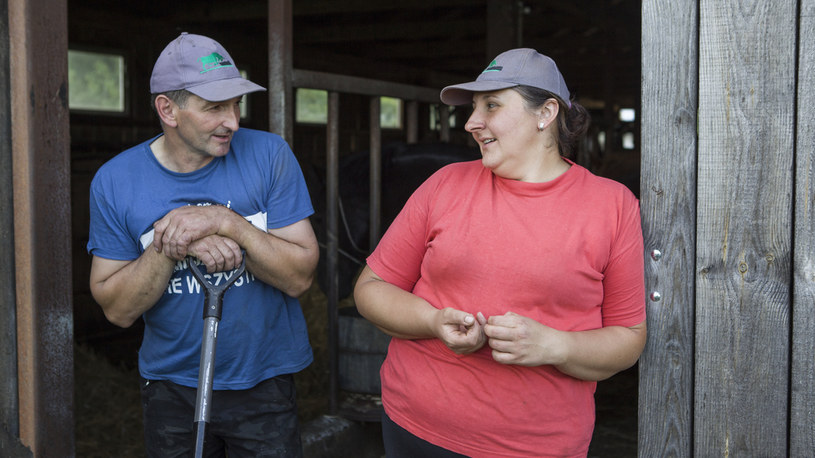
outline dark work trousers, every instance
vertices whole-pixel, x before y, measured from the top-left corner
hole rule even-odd
[[[387,458],[457,458],[466,457],[466,455],[462,455],[435,445],[414,435],[394,422],[383,411],[382,418],[382,431],[384,446]]]
[[[204,456],[237,458],[242,457],[299,457],[303,455],[297,416],[295,387],[293,375],[283,375],[266,380],[247,390],[214,390],[211,399],[210,420],[206,428]],[[193,427],[196,399],[196,389],[175,384],[168,381],[155,381],[142,379],[141,389],[146,450],[148,457],[191,457],[194,449],[194,431]]]

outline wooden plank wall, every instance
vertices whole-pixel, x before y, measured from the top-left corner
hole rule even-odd
[[[663,1],[645,0],[642,9],[642,46],[641,205],[646,252],[646,292],[655,299],[660,294],[660,300],[647,299],[648,343],[640,360],[639,409],[639,454],[644,457],[688,456],[691,444],[693,380],[693,332],[694,304],[693,275],[695,252],[697,81],[697,2],[692,0]]]
[[[813,114],[815,103],[815,0],[800,1],[798,44],[798,90],[797,94],[795,195],[794,276],[792,326],[793,340],[791,402],[790,456],[809,456],[815,451],[815,382],[815,120]]]
[[[699,163],[697,217],[695,407],[694,416],[694,448],[697,454],[745,456],[760,450],[769,456],[785,456],[787,449],[792,214],[791,210],[795,91],[795,53],[796,3],[792,0],[771,2],[742,1],[727,5],[711,1],[700,2]]]
[[[646,266],[646,287],[661,294],[661,301],[648,301],[649,341],[641,361],[639,456],[810,456],[813,448],[813,406],[815,267],[812,253],[815,222],[813,215],[813,97],[813,0],[800,3],[793,0],[716,2],[705,0],[681,2],[643,1],[642,174],[642,208],[647,250],[660,249],[664,256],[658,261],[650,259]]]

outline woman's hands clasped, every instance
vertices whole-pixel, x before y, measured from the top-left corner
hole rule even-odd
[[[483,329],[483,323],[472,314],[448,307],[438,311],[435,325],[438,337],[445,345],[457,354],[470,354],[480,349],[486,342],[486,336]],[[483,314],[479,317],[483,318]]]
[[[503,315],[491,316],[487,321],[479,312],[479,319],[483,321],[482,325],[495,361],[504,364],[527,366],[552,365],[562,364],[566,359],[566,349],[562,337],[564,333],[544,325],[539,322],[512,312],[508,312]]]
[[[565,349],[560,337],[561,332],[546,326],[530,318],[511,312],[486,318],[480,311],[476,316],[450,307],[439,310],[436,327],[439,339],[449,348],[457,354],[469,354],[479,350],[487,343],[491,349],[493,358],[497,363],[526,366],[555,365],[562,363],[565,359]]]

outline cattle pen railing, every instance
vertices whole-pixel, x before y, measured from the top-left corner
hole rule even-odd
[[[327,299],[327,317],[329,376],[329,413],[335,416],[339,411],[339,324],[338,305],[339,301],[338,268],[339,242],[338,236],[339,220],[339,116],[340,94],[349,94],[369,97],[370,134],[369,139],[370,168],[369,223],[369,247],[374,248],[379,239],[381,230],[382,174],[382,130],[380,122],[380,97],[394,97],[402,100],[405,105],[405,139],[407,143],[417,143],[419,135],[419,103],[439,104],[439,90],[423,87],[358,77],[293,69],[291,83],[292,89],[301,88],[327,90],[326,161],[326,204],[325,208],[326,246],[325,266],[329,286],[325,292]],[[450,133],[448,116],[440,116],[439,141],[449,142]]]

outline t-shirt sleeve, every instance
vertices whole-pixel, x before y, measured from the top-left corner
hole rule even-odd
[[[367,259],[368,266],[384,280],[407,291],[412,291],[421,274],[422,263],[427,247],[429,220],[428,204],[432,199],[436,181],[434,176],[423,183],[411,196],[385,233],[373,253]]]
[[[123,218],[116,214],[116,209],[112,202],[115,188],[111,185],[112,181],[102,174],[98,174],[91,183],[89,207],[90,216],[89,237],[87,249],[90,254],[102,258],[116,260],[132,260],[138,258],[141,252],[138,242],[133,240],[123,222]]]
[[[308,217],[314,213],[313,207],[301,168],[296,158],[287,143],[280,141],[276,146],[272,159],[270,181],[268,185],[266,202],[268,217],[267,224],[269,228],[279,228],[287,226]]]
[[[645,318],[644,255],[639,203],[633,194],[626,192],[622,200],[619,223],[616,236],[613,243],[608,264],[604,273],[603,285],[604,289],[604,297],[602,310],[603,320],[603,326],[631,326],[641,323]]]

